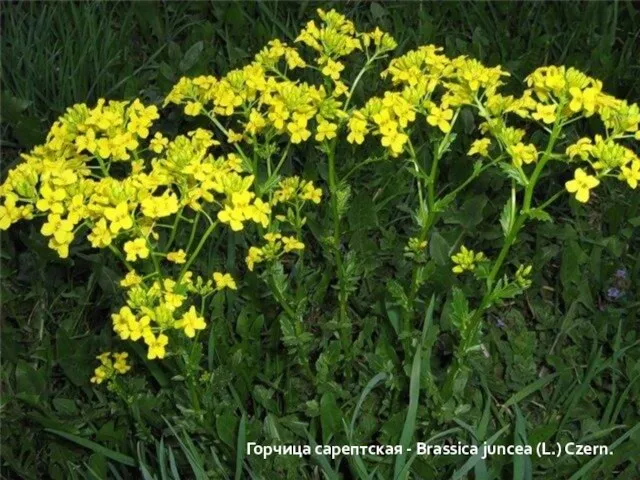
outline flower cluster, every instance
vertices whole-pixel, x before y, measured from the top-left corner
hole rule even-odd
[[[305,246],[304,243],[292,236],[284,236],[279,233],[268,233],[263,236],[267,243],[260,247],[251,246],[245,260],[249,270],[253,271],[256,264],[264,262],[272,262],[279,259],[286,253],[303,250]]]
[[[413,159],[417,177],[423,177],[411,136],[420,127],[439,142],[429,177],[429,214],[433,213],[437,162],[447,148],[461,112],[478,115],[480,136],[472,141],[467,155],[479,157],[478,164],[498,162],[514,181],[512,205],[517,201],[516,188],[526,188],[523,215],[531,214],[532,191],[545,163],[551,160],[576,165],[564,188],[580,202],[587,202],[600,183],[611,176],[634,190],[640,181],[640,161],[634,143],[640,139],[640,107],[604,93],[602,83],[573,68],[547,65],[531,73],[521,94],[507,95],[500,92],[508,73],[500,66],[489,67],[467,56],[448,58],[438,46],[424,45],[390,61],[381,75],[392,87],[354,107],[351,98],[364,73],[397,46],[392,37],[382,31],[360,32],[342,13],[318,10],[320,22],[309,21],[292,45],[273,39],[248,64],[219,78],[208,75],[180,79],[165,98],[165,105],[178,105],[187,117],[201,117],[211,128],[196,128],[170,139],[158,129],[159,109],[139,101],[99,101],[92,107],[81,104],[72,107],[54,123],[43,144],[22,155],[23,161],[9,171],[0,189],[0,231],[21,220],[42,219],[41,232],[61,258],[67,258],[84,237],[93,248],[110,249],[128,271],[119,284],[126,292],[126,302],[112,317],[114,331],[121,340],[145,342],[149,359],[163,358],[175,338],[192,338],[207,326],[205,299],[217,291],[239,289],[235,279],[226,272],[199,272],[194,262],[209,238],[223,231],[243,232],[250,246],[256,237],[264,240],[248,249],[244,263],[250,272],[259,264],[279,261],[286,255],[303,251],[303,206],[322,202],[323,190],[318,184],[296,176],[282,177],[280,171],[291,148],[310,140],[331,159],[329,179],[333,215],[339,215],[335,161],[336,143],[342,138],[355,147],[375,137],[388,157]],[[602,132],[556,148],[569,137],[561,130],[570,123],[585,117],[600,119]],[[93,381],[99,383],[127,370],[126,354],[103,354]],[[454,274],[472,271],[487,258],[463,246],[452,258]],[[426,261],[427,230],[408,240],[404,255],[419,263]],[[514,209],[505,214],[504,231],[512,242],[518,230],[511,221],[520,214]],[[520,266],[514,280],[522,290],[528,286],[531,267]],[[540,130],[549,135],[547,147],[537,144]],[[275,169],[271,157],[279,150],[284,151]],[[352,73],[351,65],[361,65],[359,74]],[[334,235],[336,250],[339,254],[339,235]]]
[[[319,9],[318,14],[322,23],[319,27],[314,21],[310,21],[294,41],[311,48],[316,54],[313,62],[307,63],[298,50],[278,40],[273,40],[255,56],[254,61],[242,69],[234,70],[220,79],[210,76],[180,79],[166,98],[165,105],[172,103],[182,106],[186,115],[194,116],[204,114],[216,121],[223,117],[233,117],[234,123],[224,129],[229,142],[245,141],[252,144],[258,143],[258,137],[270,139],[277,135],[287,137],[292,144],[299,144],[311,138],[318,142],[335,139],[339,127],[349,116],[346,107],[351,95],[349,81],[341,79],[345,65],[341,60],[356,51],[365,51],[368,61],[372,61],[396,47],[395,41],[387,34],[378,29],[368,33],[357,32],[353,23],[333,10],[326,12]],[[289,77],[287,73],[304,69],[318,71],[324,79],[330,80],[318,86]]]
[[[193,304],[188,306],[191,296],[198,295],[205,298],[215,291],[227,288],[237,290],[237,284],[229,273],[214,272],[211,278],[206,281],[200,276],[194,280],[192,272],[187,271],[177,280],[167,277],[147,285],[142,278],[131,272],[122,280],[121,285],[127,289],[127,304],[120,308],[119,312],[112,315],[114,332],[123,340],[142,341],[147,345],[149,359],[164,358],[169,340],[167,333],[173,330],[180,330],[189,338],[195,337],[197,331],[203,330],[207,324],[204,318],[197,311]]]
[[[455,274],[460,274],[466,271],[471,271],[475,270],[477,264],[486,260],[486,257],[482,251],[477,253],[472,250],[468,249],[463,245],[458,253],[452,255],[451,259],[455,265],[452,269]]]
[[[375,97],[369,100],[362,109],[355,111],[349,120],[349,133],[347,140],[352,143],[361,144],[369,133],[380,138],[381,145],[386,147],[392,157],[398,157],[410,144],[410,127],[419,115],[424,117],[426,124],[446,135],[450,132],[457,116],[457,110],[466,105],[473,105],[481,91],[485,95],[493,95],[498,87],[502,84],[501,78],[508,74],[499,67],[487,68],[477,61],[463,56],[452,59],[441,53],[442,49],[431,44],[412,51],[391,61],[388,68],[382,73],[383,78],[390,77],[392,83],[401,89],[397,91],[386,91],[383,97]]]
[[[102,382],[112,380],[116,375],[125,374],[131,369],[131,366],[127,363],[128,353],[124,352],[117,353],[105,352],[96,357],[100,361],[101,365],[96,368],[94,372],[94,376],[91,379],[91,383],[101,384]]]

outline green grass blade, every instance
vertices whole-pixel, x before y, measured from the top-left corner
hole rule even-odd
[[[48,428],[44,428],[45,431],[55,434],[104,456],[124,465],[131,466],[136,466],[136,462],[134,458],[107,448],[97,443],[79,436],[65,432]]]

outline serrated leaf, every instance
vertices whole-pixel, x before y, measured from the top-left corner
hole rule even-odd
[[[504,236],[507,237],[513,226],[514,215],[513,206],[511,199],[509,199],[506,203],[501,214],[500,218],[500,222]]]
[[[545,222],[553,222],[553,218],[546,211],[539,209],[533,209],[529,211],[529,216],[534,219]]]
[[[507,163],[501,163],[500,166],[504,173],[506,173],[508,177],[516,181],[519,185],[524,186],[528,185],[528,180],[523,176],[523,172],[519,169],[512,165]]]

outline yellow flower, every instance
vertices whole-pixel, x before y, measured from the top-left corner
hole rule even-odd
[[[337,126],[336,124],[324,121],[321,121],[318,125],[317,129],[317,133],[315,137],[316,141],[322,141],[326,139],[331,139],[336,137]]]
[[[575,156],[579,156],[582,160],[586,160],[593,151],[593,145],[591,139],[586,137],[580,139],[574,144],[567,146],[566,153],[572,160]]]
[[[250,209],[251,219],[256,223],[261,224],[265,228],[269,225],[269,216],[271,212],[271,207],[260,199],[258,197],[254,202]]]
[[[284,251],[286,252],[290,252],[296,250],[303,250],[305,246],[304,243],[300,242],[300,241],[293,237],[282,237],[282,241],[284,245]]]
[[[197,315],[196,308],[192,305],[188,312],[185,313],[182,317],[175,325],[176,328],[182,328],[187,336],[187,337],[192,338],[195,336],[196,330],[201,330],[206,328],[206,324],[203,318]]]
[[[229,224],[233,231],[239,231],[243,229],[243,222],[245,218],[242,208],[236,207],[231,207],[230,205],[226,205],[224,209],[218,212],[217,217],[222,223]]]
[[[128,372],[131,368],[131,366],[127,364],[128,353],[124,352],[119,353],[114,353],[113,355],[114,361],[113,366],[116,371],[121,374]]]
[[[350,119],[348,125],[350,131],[347,137],[347,141],[350,143],[355,143],[359,145],[363,143],[365,136],[367,132],[367,122],[362,113],[356,111]]]
[[[453,110],[443,107],[442,109],[437,106],[433,106],[430,110],[427,119],[428,123],[433,126],[437,126],[442,132],[447,133],[451,130],[450,120],[453,118]]]
[[[108,227],[105,219],[101,218],[94,226],[91,232],[87,237],[91,243],[94,248],[102,248],[110,245],[112,241],[112,233]]]
[[[109,378],[109,373],[108,369],[103,366],[98,366],[94,371],[94,376],[90,378],[91,383],[100,384],[105,380]]]
[[[168,144],[169,140],[162,135],[161,133],[157,132],[154,137],[150,142],[150,149],[154,152],[159,154],[163,151]]]
[[[235,132],[231,129],[227,129],[227,139],[229,143],[236,143],[242,141],[243,137],[243,135],[244,134]]]
[[[168,338],[165,334],[160,334],[156,337],[150,332],[143,338],[148,347],[148,352],[147,359],[152,360],[157,358],[161,359],[165,357],[166,353],[165,347],[168,343]]]
[[[336,62],[328,58],[326,65],[322,69],[322,73],[323,75],[331,77],[334,81],[340,79],[340,72],[345,69],[344,65],[339,62]]]
[[[302,190],[301,195],[302,200],[311,200],[314,204],[318,204],[321,202],[322,192],[321,188],[315,188],[312,182],[308,182],[310,183],[305,184]]]
[[[146,240],[143,238],[136,238],[135,240],[129,241],[124,244],[124,249],[126,253],[126,261],[135,261],[139,258],[143,259],[148,258],[150,253],[147,244]]]
[[[40,190],[41,198],[36,203],[36,208],[41,211],[46,211],[51,210],[52,213],[61,214],[64,212],[64,207],[61,202],[66,198],[67,194],[63,188],[53,189],[47,185],[44,185]]]
[[[403,152],[405,143],[408,141],[408,136],[394,129],[387,128],[384,124],[381,128],[381,131],[384,132],[381,140],[381,144],[385,147],[388,147],[391,151],[392,156],[396,156]]]
[[[565,187],[569,193],[575,193],[575,198],[580,202],[585,203],[589,200],[590,194],[590,190],[598,186],[600,182],[596,177],[589,175],[579,167],[575,172],[574,179],[566,182]]]
[[[257,247],[252,246],[249,250],[248,254],[245,260],[248,268],[252,272],[256,264],[264,260],[263,259],[263,253],[261,249]]]
[[[184,112],[186,115],[193,116],[197,116],[200,112],[202,110],[203,106],[200,102],[193,102],[191,101],[186,104],[184,108]]]
[[[120,281],[120,285],[125,288],[126,288],[138,285],[142,282],[142,277],[141,277],[134,271],[129,271],[123,280]]]
[[[170,252],[167,255],[167,260],[174,263],[179,264],[184,264],[186,261],[186,254],[183,249],[179,249],[178,251]]]
[[[307,123],[307,119],[302,116],[297,119],[291,122],[287,125],[287,129],[290,134],[290,139],[293,144],[297,144],[302,142],[308,139],[312,132],[306,129]]]
[[[213,273],[213,278],[216,284],[216,289],[221,290],[227,288],[234,290],[237,290],[237,286],[235,281],[230,274],[226,273],[225,274],[218,272]]]
[[[625,166],[621,167],[621,171],[620,178],[628,183],[629,187],[633,189],[636,189],[640,180],[640,160],[634,160],[629,167]]]
[[[471,146],[470,150],[468,151],[468,155],[471,156],[477,154],[483,157],[487,157],[489,148],[491,143],[491,140],[487,138],[482,138],[484,139],[479,139],[474,141]]]
[[[533,119],[539,120],[547,124],[555,123],[554,122],[556,119],[556,105],[553,104],[549,105],[545,105],[538,103],[536,106],[536,111],[532,115]]]
[[[515,145],[509,148],[508,150],[512,157],[513,164],[517,167],[519,167],[523,164],[529,164],[535,162],[537,159],[537,151],[534,144],[529,144],[525,145],[521,141]]]
[[[176,195],[172,193],[166,193],[160,196],[151,196],[144,199],[141,204],[142,213],[147,217],[152,218],[162,218],[173,214],[177,212],[179,207]]]
[[[105,217],[111,222],[109,228],[113,234],[117,234],[121,230],[127,230],[133,227],[133,222],[129,212],[127,202],[121,202],[115,207],[106,208],[104,212]]]
[[[587,88],[583,90],[576,87],[571,87],[569,90],[572,99],[569,105],[570,110],[576,113],[584,110],[587,115],[588,116],[592,115],[596,109],[598,96],[601,88],[601,82],[595,87]]]
[[[131,341],[136,341],[141,338],[142,338],[151,333],[150,320],[149,316],[145,315],[138,320],[132,319],[129,320],[129,331]]]

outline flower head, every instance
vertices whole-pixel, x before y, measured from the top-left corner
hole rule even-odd
[[[566,190],[570,193],[575,193],[575,197],[579,202],[586,203],[590,197],[590,190],[598,186],[600,182],[596,177],[589,175],[579,167],[574,174],[574,179],[566,182],[565,184]]]

